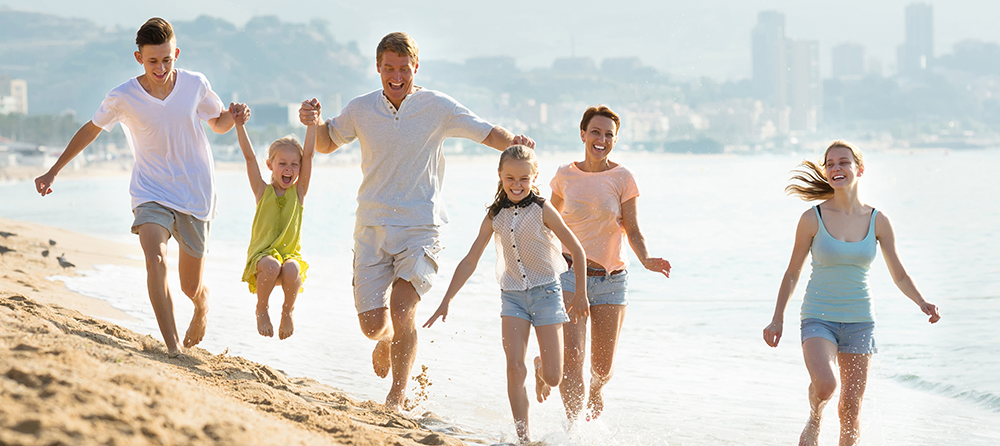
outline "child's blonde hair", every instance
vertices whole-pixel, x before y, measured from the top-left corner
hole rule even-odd
[[[268,158],[269,162],[274,156],[278,148],[287,145],[296,148],[301,158],[303,156],[304,150],[296,136],[290,134],[272,142],[268,150]]]
[[[519,160],[527,162],[532,167],[532,175],[537,174],[539,169],[536,155],[534,150],[524,145],[513,145],[504,150],[501,155],[498,167],[498,173],[503,167],[505,162],[509,160]],[[503,187],[503,182],[501,179],[498,183],[498,189],[495,197],[495,201],[489,206],[489,214],[494,217],[501,211],[503,202],[509,199]],[[531,191],[537,196],[541,195],[537,185],[532,184]]]

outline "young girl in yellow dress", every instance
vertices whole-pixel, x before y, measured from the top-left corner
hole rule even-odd
[[[273,337],[273,329],[268,312],[269,297],[274,287],[280,284],[285,294],[278,333],[281,340],[292,336],[294,329],[292,315],[295,301],[305,279],[308,265],[301,257],[300,232],[304,200],[310,180],[315,143],[316,126],[308,126],[304,149],[294,136],[287,136],[274,141],[269,148],[266,164],[271,173],[270,183],[265,182],[261,174],[256,157],[244,126],[250,115],[250,109],[244,104],[231,104],[230,111],[236,123],[239,143],[246,161],[248,177],[257,203],[252,229],[247,261],[242,280],[248,283],[250,292],[258,295],[256,308],[257,328],[260,336]]]

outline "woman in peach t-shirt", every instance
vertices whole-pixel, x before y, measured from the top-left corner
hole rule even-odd
[[[573,267],[587,267],[587,294],[590,306],[592,375],[588,403],[587,419],[597,418],[603,410],[603,388],[613,375],[613,361],[626,310],[627,264],[623,250],[623,241],[627,235],[629,244],[646,269],[669,276],[670,266],[669,261],[648,255],[645,239],[639,228],[636,201],[639,191],[633,174],[623,166],[607,159],[615,144],[620,124],[619,115],[602,105],[586,109],[581,122],[581,139],[585,146],[584,161],[570,163],[559,168],[551,183],[552,193],[551,202],[584,247],[587,255],[587,266],[570,264],[571,269],[563,274],[561,282],[565,302],[572,302],[575,292]],[[563,379],[560,390],[569,422],[575,421],[583,408],[584,385],[583,366],[585,357],[587,322],[586,318],[564,324],[565,347]]]

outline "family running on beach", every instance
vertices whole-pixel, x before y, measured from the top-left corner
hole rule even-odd
[[[224,105],[203,74],[173,67],[180,53],[170,23],[152,17],[137,31],[135,57],[145,72],[110,90],[92,119],[79,130],[49,171],[34,181],[38,193],[48,195],[58,173],[101,134],[120,122],[135,156],[130,185],[134,232],[144,252],[149,298],[169,354],[181,354],[167,274],[167,242],[172,236],[180,246],[178,268],[182,292],[194,303],[194,313],[182,344],[189,348],[201,342],[206,332],[209,293],[202,280],[212,220],[217,208],[213,157],[201,120],[218,134],[236,127],[256,205],[243,280],[256,295],[257,332],[266,337],[275,334],[267,307],[272,290],[279,285],[284,293],[278,335],[283,340],[294,334],[293,309],[309,267],[300,254],[301,220],[315,152],[327,154],[358,139],[363,177],[358,193],[354,246],[353,290],[361,331],[376,343],[371,360],[378,377],[393,376],[385,407],[401,412],[417,347],[416,307],[437,276],[440,229],[447,221],[441,194],[444,173],[443,140],[457,136],[500,150],[496,199],[486,210],[477,238],[457,268],[441,304],[423,327],[446,320],[451,302],[474,271],[491,238],[497,251],[496,275],[501,289],[501,326],[507,363],[507,391],[519,441],[529,442],[526,353],[532,326],[541,352],[533,361],[536,401],[543,402],[557,386],[570,424],[586,412],[586,420],[598,418],[604,409],[603,388],[613,375],[615,354],[626,312],[628,271],[624,248],[626,240],[644,268],[670,277],[670,262],[650,255],[638,221],[638,186],[632,171],[609,159],[622,124],[620,116],[604,105],[587,108],[579,125],[584,159],[561,166],[550,182],[552,197],[543,199],[537,186],[539,168],[532,139],[488,123],[445,94],[416,86],[418,46],[405,32],[388,33],[376,48],[376,68],[382,88],[355,98],[335,117],[323,121],[318,99],[303,101],[298,116],[307,129],[304,146],[292,135],[272,142],[266,155],[271,178],[264,180],[244,126],[252,113],[244,103]],[[801,346],[811,381],[809,392],[810,416],[798,444],[817,445],[822,412],[840,382],[840,445],[856,444],[860,436],[858,416],[875,347],[873,314],[868,284],[869,268],[879,244],[895,284],[935,323],[941,318],[937,307],[925,301],[899,261],[889,217],[861,201],[857,189],[865,168],[859,149],[844,141],[834,141],[817,163],[805,160],[787,191],[805,200],[823,200],[802,214],[796,231],[791,259],[782,281],[772,322],[762,332],[767,345],[776,347],[782,335],[784,312],[810,252],[813,264],[801,311]],[[591,348],[591,388],[586,392],[584,369],[589,319]]]

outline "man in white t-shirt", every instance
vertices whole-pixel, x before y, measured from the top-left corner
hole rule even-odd
[[[362,330],[366,336],[378,342],[373,353],[373,366],[376,374],[384,378],[392,370],[393,381],[385,406],[400,411],[405,400],[406,385],[413,365],[417,346],[415,308],[421,297],[430,289],[437,270],[437,254],[440,249],[439,227],[448,221],[440,194],[444,173],[443,141],[450,137],[462,137],[502,151],[513,144],[535,145],[531,139],[489,124],[445,94],[415,86],[414,78],[419,66],[417,45],[406,33],[396,32],[385,36],[376,49],[376,68],[381,77],[382,89],[354,98],[339,115],[325,122],[320,117],[320,103],[315,99],[303,102],[299,118],[304,125],[322,125],[326,131],[318,131],[316,150],[321,153],[329,153],[355,140],[359,140],[362,153],[363,180],[359,189],[355,239],[353,280],[355,301]]]
[[[37,191],[43,196],[48,194],[57,174],[98,137],[102,130],[112,130],[116,122],[121,124],[135,158],[130,185],[132,206],[135,217],[131,232],[138,234],[145,257],[149,297],[169,354],[176,357],[180,350],[171,296],[167,283],[166,253],[168,240],[173,236],[180,247],[178,268],[182,291],[194,302],[194,314],[183,343],[186,348],[197,344],[204,338],[208,308],[208,290],[201,281],[209,236],[209,222],[215,215],[216,198],[213,157],[201,120],[206,121],[215,133],[225,133],[235,126],[232,117],[202,74],[173,68],[179,53],[171,24],[160,18],[151,18],[137,31],[135,59],[144,67],[144,74],[129,80],[110,91],[93,118],[79,130],[50,170],[35,180]]]

